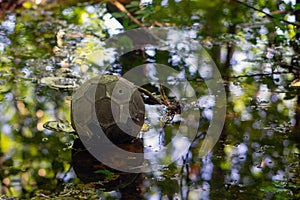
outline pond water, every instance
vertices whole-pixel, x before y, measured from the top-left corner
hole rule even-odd
[[[71,125],[71,106],[72,92],[88,80],[104,73],[123,75],[137,66],[144,66],[145,74],[135,74],[136,78],[145,75],[153,79],[143,87],[158,99],[164,97],[167,102],[161,105],[145,101],[146,118],[140,134],[144,139],[144,150],[148,168],[133,182],[139,187],[139,191],[134,191],[132,195],[142,196],[146,199],[269,199],[300,199],[300,194],[300,128],[300,90],[294,73],[284,69],[272,67],[272,59],[282,53],[289,54],[289,49],[270,49],[266,52],[266,42],[262,40],[256,45],[248,43],[241,37],[222,36],[225,42],[229,40],[237,46],[231,62],[232,71],[230,75],[221,70],[220,77],[209,75],[217,73],[213,62],[205,52],[195,59],[192,55],[200,49],[188,43],[194,39],[200,44],[194,30],[170,31],[155,33],[157,37],[171,38],[161,49],[157,49],[158,44],[149,37],[144,35],[151,44],[143,49],[127,51],[134,48],[127,37],[134,34],[140,45],[138,33],[132,32],[114,43],[115,34],[123,32],[110,22],[98,17],[105,14],[104,5],[100,5],[65,8],[59,11],[25,10],[21,13],[8,15],[6,20],[2,20],[0,28],[0,112],[0,159],[1,199],[12,199],[12,197],[23,199],[73,199],[119,199],[125,190],[102,191],[101,187],[96,188],[89,184],[84,184],[77,176],[72,167],[72,146],[76,136]],[[176,105],[177,100],[183,105],[182,109],[190,114],[185,115],[169,107],[167,103]],[[180,91],[171,92],[164,88],[157,79],[165,80],[168,86],[173,86]],[[168,74],[160,72],[158,63],[178,72]],[[174,39],[181,33],[189,36],[191,40]],[[183,89],[177,84],[179,80],[186,81],[190,84]],[[211,45],[203,41],[203,50],[211,51]],[[73,22],[80,16],[81,24]],[[225,59],[226,55],[222,53],[220,59]],[[105,46],[107,41],[113,46]],[[168,143],[171,149],[167,150]]]

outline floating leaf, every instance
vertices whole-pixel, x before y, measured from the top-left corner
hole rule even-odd
[[[43,125],[44,128],[50,130],[55,131],[59,132],[58,131],[70,133],[74,133],[75,131],[69,122],[60,120],[61,121],[49,121],[44,124]]]
[[[100,174],[98,173],[106,175],[106,178],[105,179],[109,181],[114,180],[115,180],[120,176],[118,175],[117,175],[114,173],[108,170],[104,170],[100,169],[93,172],[96,173]]]

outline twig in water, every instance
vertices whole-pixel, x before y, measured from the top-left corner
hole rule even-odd
[[[249,8],[262,13],[266,15],[268,17],[272,19],[276,19],[281,21],[287,24],[290,24],[296,26],[296,27],[300,27],[300,24],[298,23],[291,22],[284,19],[278,19],[272,15],[264,11],[254,7],[250,5],[239,0],[232,0],[232,1],[243,5]]]
[[[132,21],[141,27],[144,27],[144,25],[137,19],[127,10],[123,4],[122,4],[117,0],[110,0],[111,3],[115,6],[122,12],[126,14]]]

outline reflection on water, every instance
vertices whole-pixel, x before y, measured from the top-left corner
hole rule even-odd
[[[277,70],[278,74],[251,76],[257,72],[258,65],[263,65],[266,69],[269,63],[251,62],[259,58],[259,54],[255,55],[251,50],[255,48],[258,52],[265,47],[240,43],[241,49],[234,57],[232,76],[223,81],[227,91],[227,108],[226,121],[220,139],[211,152],[203,157],[199,157],[199,151],[207,131],[214,116],[213,109],[216,105],[216,96],[210,95],[200,73],[207,77],[211,72],[209,67],[203,67],[199,73],[187,63],[194,63],[195,58],[191,57],[185,61],[174,52],[151,50],[130,52],[112,64],[111,49],[105,49],[100,39],[108,37],[104,30],[105,24],[100,20],[88,21],[96,14],[89,8],[85,25],[76,25],[67,20],[72,10],[64,10],[62,17],[52,13],[36,13],[41,16],[37,18],[31,13],[25,12],[19,17],[10,14],[0,27],[0,54],[1,58],[0,79],[0,131],[0,178],[2,182],[0,187],[2,194],[27,198],[39,195],[49,197],[63,198],[81,196],[88,198],[119,198],[122,191],[105,192],[91,187],[82,186],[71,165],[71,155],[72,145],[76,137],[72,131],[67,131],[62,124],[70,122],[70,98],[73,89],[78,87],[83,81],[98,75],[106,66],[98,67],[109,63],[112,67],[107,70],[115,74],[122,74],[133,66],[157,62],[166,64],[180,72],[177,77],[168,77],[169,84],[176,82],[176,78],[188,78],[197,96],[196,101],[185,104],[189,109],[195,109],[200,115],[196,137],[189,147],[191,141],[187,138],[178,140],[174,139],[182,120],[182,115],[177,113],[170,116],[166,106],[151,104],[146,105],[146,117],[142,132],[145,152],[154,152],[162,150],[173,139],[171,155],[163,151],[159,154],[147,154],[149,163],[156,163],[154,172],[146,172],[138,182],[143,182],[142,191],[146,199],[258,199],[291,198],[299,193],[300,178],[299,174],[299,123],[299,89],[290,87],[292,73],[278,73],[284,70]],[[160,85],[148,85],[144,87],[155,96],[160,97]],[[51,132],[42,126],[49,121],[59,122]],[[181,54],[188,55],[189,47],[183,42],[179,47]],[[175,162],[166,166],[173,158],[181,154],[182,148],[188,151]],[[270,49],[266,55],[269,60],[274,53]],[[100,54],[104,56],[100,58],[91,56]],[[175,95],[166,93],[171,99]],[[179,99],[183,102],[187,99]]]

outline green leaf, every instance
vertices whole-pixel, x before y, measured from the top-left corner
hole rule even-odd
[[[132,2],[124,7],[128,8],[139,7],[140,3],[139,5],[139,1],[132,1]]]
[[[136,13],[136,14],[143,15],[151,13],[151,10],[147,9],[143,9],[145,10],[138,10]]]
[[[112,16],[115,18],[120,18],[125,16],[125,13],[119,12],[116,12],[112,13]]]
[[[112,172],[108,170],[104,170],[100,169],[93,172],[95,173],[102,174],[106,175],[106,179],[110,180],[114,178],[115,177],[115,173]]]
[[[294,10],[295,11],[296,11],[300,9],[300,4],[298,2],[296,5],[295,3]]]
[[[284,17],[280,14],[273,14],[272,16],[277,19],[282,19]]]

